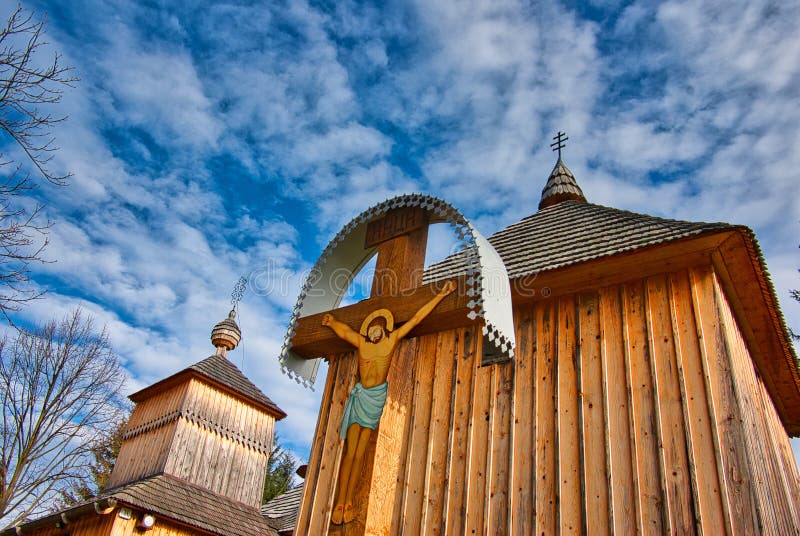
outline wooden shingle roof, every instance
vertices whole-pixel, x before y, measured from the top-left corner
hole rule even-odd
[[[226,357],[218,355],[213,355],[203,360],[194,364],[179,372],[145,388],[129,396],[132,401],[137,403],[167,387],[175,384],[187,376],[199,376],[236,393],[258,406],[263,408],[275,416],[279,420],[286,417],[286,413],[256,386]]]
[[[270,526],[257,508],[224,497],[180,479],[162,474],[150,478],[126,485],[103,494],[100,498],[113,498],[120,502],[184,524],[223,536],[253,536],[276,535],[275,531]]]
[[[567,167],[559,157],[542,191],[541,199],[539,205],[539,209],[545,208],[570,199],[583,202],[587,201],[573,174]]]
[[[737,228],[727,223],[696,223],[661,218],[573,200],[567,200],[543,209],[496,233],[488,239],[501,257],[511,279],[527,276],[633,250],[712,232]],[[463,271],[463,255],[456,254],[428,268],[425,275],[425,282],[454,277]]]
[[[303,494],[304,482],[271,500],[261,507],[261,513],[266,518],[268,523],[278,532],[290,531],[294,530]]]
[[[279,407],[256,386],[229,360],[223,356],[213,355],[189,367],[189,369],[196,371],[211,379],[216,381],[242,394],[271,408],[284,416],[287,415]]]

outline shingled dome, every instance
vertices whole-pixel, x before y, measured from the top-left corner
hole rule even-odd
[[[227,318],[215,325],[211,333],[211,341],[214,347],[218,350],[217,354],[225,355],[226,350],[233,350],[237,346],[241,339],[241,331],[234,319],[236,315],[235,310],[231,310]]]
[[[586,199],[574,176],[564,163],[560,156],[543,189],[541,199],[538,208],[541,209],[552,206],[567,200],[573,200],[585,203]]]

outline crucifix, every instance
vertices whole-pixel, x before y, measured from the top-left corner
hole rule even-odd
[[[344,407],[341,413],[331,414],[330,422],[319,444],[337,445],[338,458],[334,459],[331,450],[324,450],[320,464],[337,467],[330,485],[335,490],[330,508],[330,531],[349,535],[379,532],[389,523],[394,496],[403,430],[407,425],[414,379],[414,342],[402,343],[403,339],[468,325],[475,322],[468,317],[470,297],[463,292],[455,292],[460,280],[422,285],[429,220],[429,214],[422,207],[404,207],[391,210],[367,225],[363,245],[364,250],[377,249],[377,262],[369,299],[352,305],[302,317],[298,321],[292,341],[292,350],[302,357],[311,358],[326,356],[330,363],[343,359],[357,359],[352,369],[342,364],[331,367],[326,385],[334,408]]]
[[[332,524],[350,523],[355,518],[354,503],[354,491],[359,471],[365,460],[370,435],[377,427],[386,402],[388,387],[387,380],[392,357],[400,341],[415,327],[449,294],[457,288],[453,281],[447,281],[439,293],[424,305],[401,327],[394,329],[393,314],[387,309],[377,309],[365,318],[358,333],[346,324],[335,319],[332,314],[324,314],[322,324],[332,329],[337,336],[354,346],[358,353],[358,370],[359,380],[351,391],[346,404],[340,427],[340,437],[346,442],[344,456],[341,463],[336,494],[337,499],[332,514]]]

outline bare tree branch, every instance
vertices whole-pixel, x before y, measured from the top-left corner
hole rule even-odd
[[[77,81],[70,68],[63,65],[57,52],[50,58],[45,57],[48,43],[44,39],[44,18],[38,20],[33,13],[18,6],[0,29],[0,133],[5,133],[22,151],[35,170],[50,183],[64,185],[70,175],[56,173],[50,167],[54,151],[58,150],[52,132],[53,126],[65,120],[65,116],[56,116],[51,113],[52,106],[60,102],[65,88]],[[42,293],[28,287],[31,263],[43,262],[42,252],[48,243],[47,233],[50,223],[40,221],[42,206],[30,202],[28,195],[35,185],[29,174],[22,172],[23,165],[0,155],[0,312],[10,323],[9,312],[17,310],[28,301],[36,298]]]
[[[119,422],[123,412],[120,396],[124,374],[117,357],[109,348],[105,332],[96,333],[90,320],[77,311],[59,323],[53,322],[34,332],[20,330],[0,340],[0,398],[5,403],[0,442],[0,517],[6,526],[11,526],[30,516],[42,513],[82,481],[91,477],[93,448],[106,439],[109,428]]]
[[[43,40],[45,18],[36,21],[33,13],[18,6],[0,32],[0,127],[16,142],[43,177],[56,184],[63,184],[69,175],[60,175],[51,171],[48,166],[53,152],[57,150],[51,131],[53,125],[64,120],[65,116],[54,116],[47,112],[47,105],[60,102],[63,95],[63,88],[71,86],[78,79],[71,74],[72,69],[61,64],[61,56],[56,51],[51,61],[42,64],[37,55],[48,43]]]

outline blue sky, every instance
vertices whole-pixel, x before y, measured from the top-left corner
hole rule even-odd
[[[800,306],[788,298],[789,289],[800,285],[798,170],[800,166],[800,3],[709,1],[548,3],[424,1],[376,5],[353,2],[140,2],[86,0],[78,2],[23,2],[25,6],[47,16],[48,39],[82,79],[59,106],[70,118],[55,131],[60,148],[52,167],[75,174],[66,188],[45,185],[38,191],[53,225],[47,256],[57,262],[36,267],[34,283],[49,294],[20,313],[20,321],[46,320],[81,305],[104,324],[130,375],[130,392],[210,355],[209,330],[228,312],[230,291],[242,274],[254,283],[239,308],[244,341],[230,358],[291,416],[277,426],[283,441],[301,457],[306,456],[318,409],[320,390],[309,392],[280,374],[276,357],[303,275],[340,226],[369,206],[395,194],[420,191],[442,197],[458,207],[486,236],[534,211],[554,158],[548,145],[558,129],[571,137],[564,157],[591,202],[672,218],[747,224],[757,232],[789,324],[800,329]],[[438,231],[430,242],[434,257],[446,254],[451,238]],[[0,0],[4,13],[17,4]]]

